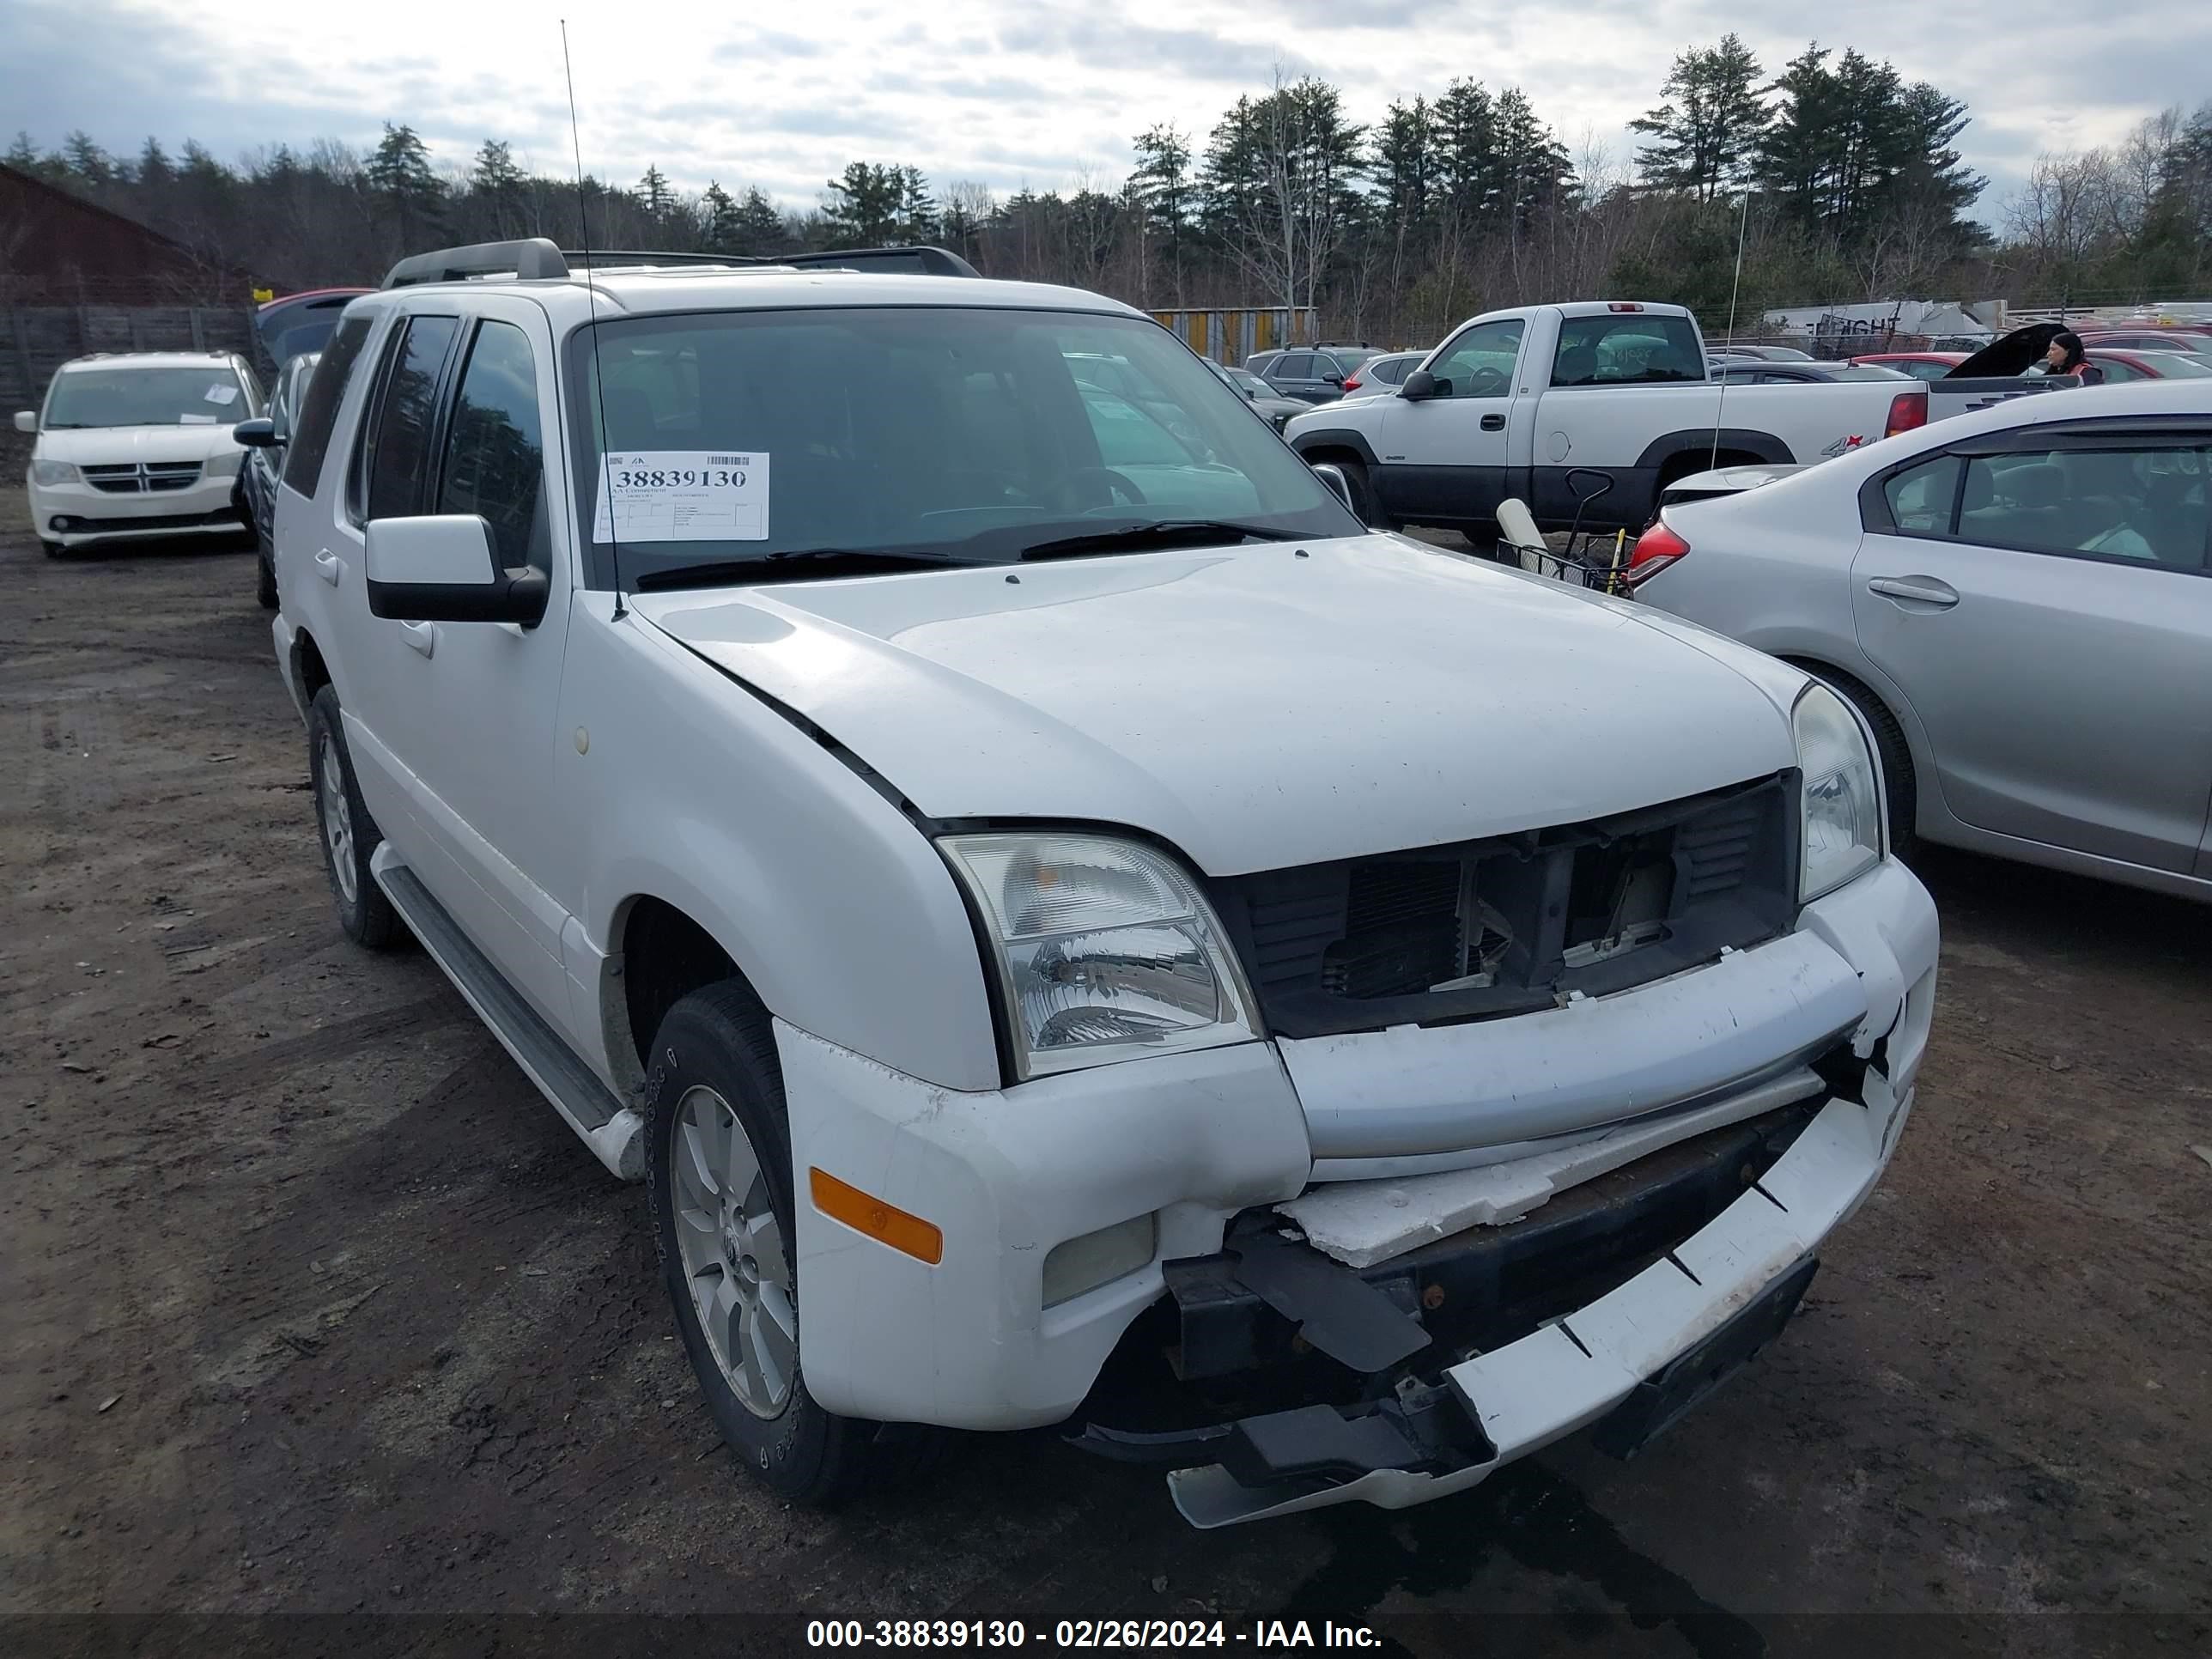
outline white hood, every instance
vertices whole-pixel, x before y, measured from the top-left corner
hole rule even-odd
[[[1585,819],[1768,775],[1796,763],[1781,681],[1757,653],[1606,601],[1388,535],[1273,544],[765,586],[641,594],[635,611],[734,677],[816,721],[932,818],[1017,818],[1134,826],[1162,836],[1212,875],[1238,874]]]
[[[35,441],[34,458],[84,465],[201,462],[238,448],[231,429],[242,415],[210,425],[180,424],[41,430]]]

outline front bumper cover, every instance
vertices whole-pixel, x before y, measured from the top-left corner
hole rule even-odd
[[[1435,1386],[1403,1382],[1394,1395],[1361,1407],[1309,1407],[1222,1425],[1219,1461],[1169,1474],[1173,1499],[1191,1524],[1206,1528],[1358,1500],[1393,1510],[1434,1500],[1479,1483],[1498,1468],[1618,1413],[1609,1437],[1617,1450],[1632,1449],[1696,1401],[1724,1370],[1756,1352],[1796,1303],[1820,1243],[1865,1200],[1885,1167],[1911,1106],[1878,1066],[1867,1069],[1863,1100],[1829,1098],[1778,1159],[1719,1214],[1615,1289],[1505,1345],[1445,1367]]]

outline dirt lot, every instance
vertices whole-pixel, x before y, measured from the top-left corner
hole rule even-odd
[[[2204,910],[2024,869],[1941,856],[1927,864],[1946,919],[1945,983],[1917,1114],[1888,1183],[1829,1253],[1804,1315],[1759,1364],[1634,1463],[1617,1465],[1573,1443],[1456,1499],[1394,1517],[1361,1508],[1208,1535],[1186,1530],[1155,1476],[1091,1462],[1045,1437],[968,1443],[928,1485],[872,1512],[830,1519],[783,1508],[740,1478],[693,1395],[653,1272],[641,1190],[611,1183],[419,952],[369,957],[339,939],[316,854],[300,726],[279,685],[245,551],[44,559],[25,534],[21,495],[0,492],[0,1137],[5,1367],[0,1369],[0,1613],[411,1613],[404,1644],[432,1651],[474,1615],[562,1612],[862,1616],[1194,1615],[1375,1620],[1404,1650],[1576,1653],[2200,1653],[2212,1650],[2212,981]],[[0,1626],[0,1648],[68,1647],[100,1626]]]

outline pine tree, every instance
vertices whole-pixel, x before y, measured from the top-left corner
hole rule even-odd
[[[894,240],[901,245],[925,245],[935,241],[938,233],[938,206],[923,173],[911,166],[901,169],[901,197]]]
[[[674,195],[666,179],[656,166],[649,166],[634,192],[639,204],[649,218],[657,222],[666,218],[675,204]]]
[[[1492,98],[1480,83],[1460,78],[1452,82],[1434,106],[1437,173],[1443,205],[1466,227],[1486,220],[1493,210],[1490,193],[1494,185],[1494,162],[1497,141],[1496,119]]]
[[[700,231],[708,251],[718,252],[735,252],[732,244],[736,237],[737,203],[715,180],[711,179],[700,201]]]
[[[174,169],[158,137],[149,136],[145,142],[137,164],[137,178],[141,185],[159,188],[166,187],[174,179]]]
[[[898,237],[907,199],[907,170],[899,167],[855,161],[848,164],[841,178],[828,182],[831,195],[823,207],[834,248],[851,248],[890,245]]]
[[[1572,172],[1565,148],[1534,113],[1524,93],[1510,86],[1498,94],[1492,106],[1496,139],[1490,195],[1496,219],[1511,232],[1524,230],[1537,214],[1555,204],[1571,184]]]
[[[763,257],[786,252],[793,243],[781,213],[757,187],[749,187],[736,207],[734,228],[724,248],[727,251],[751,257]]]
[[[427,149],[410,125],[386,124],[383,136],[365,169],[365,178],[372,192],[390,216],[401,246],[412,246],[426,240],[442,217],[443,190],[431,167]],[[196,169],[195,145],[187,143],[187,173]]]
[[[96,189],[115,181],[116,169],[112,158],[82,130],[75,130],[65,136],[62,152],[68,172],[79,185]]]
[[[1143,233],[1156,246],[1167,289],[1179,306],[1184,299],[1186,269],[1193,251],[1194,205],[1197,190],[1192,173],[1193,155],[1188,136],[1170,124],[1153,125],[1133,141],[1138,163],[1130,181],[1141,208]]]
[[[1714,48],[1689,50],[1677,56],[1661,92],[1666,101],[1630,125],[1656,141],[1637,150],[1637,160],[1647,185],[1685,193],[1708,203],[1744,183],[1770,117],[1757,89],[1760,70],[1755,57],[1735,33],[1729,33]]]
[[[1376,187],[1377,204],[1385,223],[1395,234],[1409,234],[1428,222],[1440,163],[1438,123],[1426,100],[1418,97],[1409,105],[1393,101],[1375,138],[1371,171]]]
[[[19,130],[4,156],[0,158],[9,167],[21,172],[34,173],[38,171],[40,159],[39,151],[27,130]]]

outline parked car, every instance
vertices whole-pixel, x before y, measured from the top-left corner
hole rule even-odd
[[[2159,351],[2112,349],[2099,344],[2085,344],[2085,361],[2100,369],[2104,384],[2124,384],[2133,380],[2212,378],[2212,360],[2177,350]]]
[[[2151,351],[2115,348],[2085,339],[2084,359],[2101,370],[2104,384],[2118,384],[2143,379],[2197,378],[2212,374],[2212,363],[2178,350]],[[1929,351],[1911,354],[1884,354],[1853,359],[1853,362],[1896,368],[1928,381],[1942,380],[1968,359],[1966,353]]]
[[[1713,349],[1717,355],[1774,362],[1810,363],[1815,361],[1810,354],[1800,349],[1788,346],[1730,343]]]
[[[1638,599],[1766,650],[1820,676],[1858,707],[1882,747],[1893,847],[1920,838],[2212,901],[2212,386],[2191,380],[2097,387],[2001,403],[1737,494],[1668,506],[1638,544],[1630,566]]]
[[[791,1500],[830,1500],[913,1450],[924,1425],[1000,1431],[1064,1423],[1088,1447],[1164,1463],[1182,1512],[1203,1527],[1356,1499],[1396,1507],[1446,1495],[1585,1425],[1631,1451],[1784,1328],[1827,1234],[1867,1196],[1899,1143],[1930,1022],[1938,950],[1933,904],[1885,846],[1873,742],[1849,707],[1802,672],[1671,622],[1365,528],[1164,328],[1122,303],[1056,287],[876,271],[594,270],[587,288],[549,242],[419,255],[345,313],[306,388],[278,489],[276,657],[307,726],[316,823],[342,928],[368,946],[411,933],[610,1171],[641,1179],[683,1348],[737,1461]],[[1133,404],[1073,375],[1085,354],[1122,362],[1199,436],[1194,449],[1123,444]],[[1610,1170],[1595,1209],[1547,1200]],[[1163,1393],[1182,1419],[1134,1440]]]
[[[2142,352],[2182,352],[2202,357],[2212,357],[2212,331],[2180,329],[2148,328],[2133,330],[2084,328],[2076,330],[2086,348]]]
[[[1795,386],[1729,385],[1710,375],[1696,319],[1682,307],[1627,301],[1595,301],[1500,311],[1470,319],[1401,385],[1398,397],[1347,400],[1294,417],[1285,432],[1302,456],[1341,468],[1367,522],[1382,527],[1407,522],[1459,529],[1484,545],[1495,539],[1495,511],[1508,496],[1528,502],[1540,526],[1561,528],[1575,521],[1583,498],[1602,486],[1583,520],[1592,527],[1640,527],[1668,483],[1715,465],[1803,463],[1919,423],[1927,415],[1926,388],[1890,380]]]
[[[1309,406],[1302,402],[1278,396],[1263,380],[1244,369],[1218,364],[1209,358],[1202,360],[1253,408],[1254,411],[1279,430],[1295,415],[1302,412]]]
[[[246,448],[240,476],[241,496],[256,541],[258,575],[257,599],[264,608],[274,609],[277,601],[273,553],[273,512],[283,445],[289,441],[293,415],[300,408],[305,385],[320,356],[317,351],[290,355],[279,374],[270,398],[267,414],[275,442],[270,446]]]
[[[255,312],[255,330],[267,356],[281,370],[295,356],[319,351],[325,345],[345,306],[355,297],[374,290],[353,286],[316,289],[277,297],[259,306]]]
[[[1382,354],[1370,348],[1294,348],[1277,354],[1261,368],[1255,371],[1279,395],[1310,404],[1331,403],[1342,397],[1346,382],[1355,376],[1363,365]]]
[[[1369,359],[1345,380],[1341,391],[1345,397],[1361,395],[1389,395],[1401,386],[1407,377],[1421,365],[1430,353],[1426,350],[1387,352]]]
[[[1916,378],[1887,366],[1850,363],[1799,362],[1759,361],[1724,361],[1711,369],[1711,377],[1732,385],[1825,384],[1869,380],[1896,381]]]
[[[246,524],[237,495],[244,453],[231,436],[234,422],[260,414],[262,391],[244,358],[227,352],[94,354],[64,363],[52,378],[40,409],[15,414],[17,431],[36,434],[26,479],[33,531],[48,556],[112,540],[236,535]]]
[[[1855,356],[1849,360],[1852,366],[1884,368],[1899,371],[1926,382],[1943,379],[1952,369],[1966,361],[1969,354],[1962,351],[1932,350],[1875,353]]]

